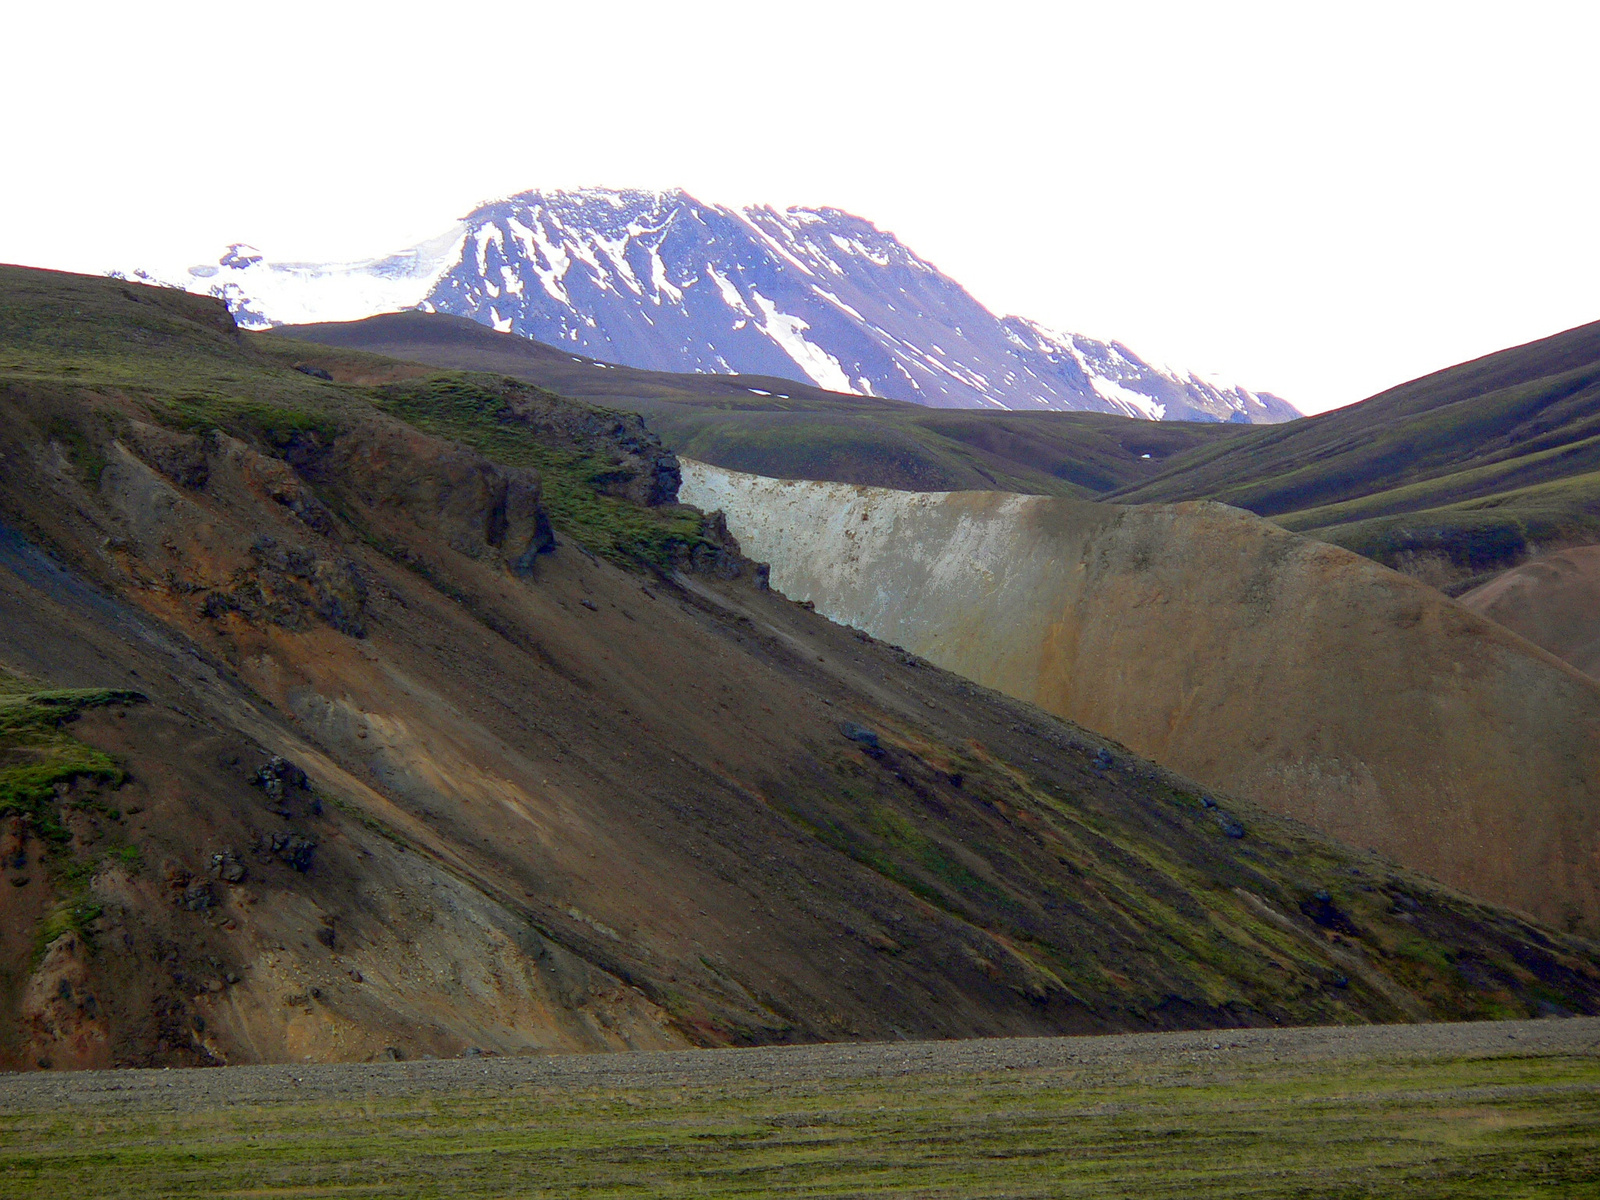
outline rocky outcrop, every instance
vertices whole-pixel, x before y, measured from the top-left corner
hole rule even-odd
[[[413,526],[467,557],[502,563],[521,575],[531,572],[537,555],[553,547],[553,532],[540,503],[541,486],[537,471],[500,464],[458,444],[431,437],[399,423],[374,422],[326,441],[314,434],[298,438],[285,450],[285,459],[301,475],[356,510],[362,519],[378,528],[391,529],[398,521]]]
[[[685,500],[723,512],[747,552],[769,561],[775,589],[941,665],[1102,732],[1210,786],[1253,799],[1356,845],[1372,847],[1458,887],[1568,925],[1600,926],[1600,684],[1426,586],[1343,550],[1293,535],[1243,511],[1212,503],[1127,507],[995,493],[911,493],[745,476],[685,460]]]
[[[601,465],[588,479],[600,493],[624,498],[642,506],[653,507],[676,502],[681,478],[678,460],[645,425],[640,415],[577,404],[547,392],[508,381],[507,394],[511,416],[542,444],[564,447],[598,460]]]

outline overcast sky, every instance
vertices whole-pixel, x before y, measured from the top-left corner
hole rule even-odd
[[[559,3],[82,4],[9,4],[0,22],[8,59],[0,80],[0,260],[86,271],[156,262],[213,260],[227,242],[248,240],[276,258],[347,259],[383,254],[435,234],[483,200],[536,186],[681,186],[705,201],[840,206],[891,230],[996,310],[1127,343],[1145,355],[1275,392],[1314,412],[1453,362],[1600,318],[1600,156],[1596,152],[1600,4],[1027,3]]]

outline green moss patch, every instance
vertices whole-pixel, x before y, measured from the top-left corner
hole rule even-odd
[[[651,508],[602,493],[614,464],[596,454],[560,446],[532,435],[515,413],[512,393],[521,389],[560,402],[560,398],[509,380],[500,383],[474,376],[450,375],[387,385],[372,390],[374,403],[381,409],[426,432],[467,445],[499,463],[536,469],[541,475],[544,505],[556,530],[596,552],[622,562],[641,560],[664,566],[678,553],[705,544],[699,511],[677,504]]]
[[[113,704],[132,703],[144,699],[139,692],[115,689],[50,689],[42,690],[0,690],[0,816],[17,814],[30,816],[40,835],[60,840],[66,836],[60,820],[56,787],[81,777],[118,784],[125,773],[110,756],[73,738],[64,727],[86,709]],[[14,676],[0,678],[0,689],[16,689],[24,685]]]

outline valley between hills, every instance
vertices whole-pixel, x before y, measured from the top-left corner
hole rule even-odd
[[[124,281],[0,267],[0,782],[4,867],[0,1062],[11,1069],[186,1066],[1563,1016],[1600,1012],[1593,729],[1600,683],[1515,630],[1516,613],[1580,609],[1569,587],[1587,517],[1584,331],[1332,415],[1264,429],[1143,422],[1103,414],[939,412],[744,377],[670,376],[606,367],[427,313],[314,329],[242,333],[219,301]],[[1242,484],[1292,474],[1284,455],[1366,483],[1361,497],[1317,481]],[[1575,559],[1560,603],[1534,571],[1566,542]],[[1430,583],[1500,589],[1474,610]],[[1382,437],[1432,448],[1402,470]]]

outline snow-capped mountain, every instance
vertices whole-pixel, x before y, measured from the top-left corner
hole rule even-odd
[[[833,209],[751,207],[741,211],[702,203],[682,192],[584,190],[525,193],[482,206],[438,238],[385,259],[336,264],[275,263],[246,245],[232,246],[216,263],[180,271],[133,271],[130,275],[224,297],[242,324],[253,326],[353,319],[409,307],[449,313],[605,360],[653,370],[759,373],[807,381],[834,390],[898,398],[938,407],[1093,410],[1154,419],[1281,421],[1300,415],[1283,399],[1157,367],[1122,345],[1054,331],[1019,317],[997,318],[952,280],[872,223]]]

